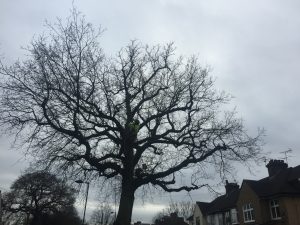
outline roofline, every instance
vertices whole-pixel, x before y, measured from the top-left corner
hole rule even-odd
[[[250,181],[257,182],[257,180],[244,179],[242,182],[240,189],[241,191],[243,186],[246,182],[247,184],[247,180],[248,181],[252,182]],[[249,188],[255,193],[257,197],[260,197],[256,191],[250,186],[252,185],[248,185]],[[240,193],[242,192],[239,192],[238,199],[240,198]]]
[[[187,221],[193,220],[194,214],[192,215],[186,219],[189,220]]]
[[[264,199],[280,197],[287,197],[291,196],[291,197],[295,196],[300,197],[300,193],[281,192],[276,193],[271,195],[258,195],[260,194],[256,192],[251,186],[252,185],[248,185],[248,186],[256,195],[259,199]],[[246,183],[248,182],[246,181],[254,182],[258,182],[268,177],[265,177],[265,178],[258,180],[254,180],[244,179],[242,182],[240,189],[241,190],[245,182]],[[288,167],[291,168],[293,167]],[[239,200],[239,195],[238,198]],[[239,194],[240,196],[240,193]]]
[[[215,214],[221,212],[225,212],[232,209],[236,209],[237,207],[237,205],[235,205],[235,207],[226,208],[221,210],[217,210],[212,212],[207,212],[206,215],[210,215]]]
[[[300,193],[275,193],[277,194],[269,195],[263,195],[259,196],[259,198],[264,199],[274,198],[281,197],[300,197]]]
[[[196,203],[201,203],[210,204],[212,202],[206,202],[196,201]]]

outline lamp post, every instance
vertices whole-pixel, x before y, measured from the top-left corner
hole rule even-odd
[[[114,211],[110,212],[110,215],[113,215],[113,216],[116,214]],[[116,217],[113,218],[113,220],[115,223]],[[113,215],[114,214],[114,215]]]
[[[79,184],[84,184],[82,183],[87,184],[86,193],[86,198],[85,202],[84,211],[82,222],[82,225],[84,225],[85,219],[86,209],[88,197],[89,187],[89,182],[85,182],[81,180],[76,180],[75,182]]]

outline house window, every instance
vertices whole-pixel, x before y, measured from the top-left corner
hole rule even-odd
[[[213,220],[211,215],[208,215],[207,218],[207,223],[208,225],[212,225]]]
[[[197,216],[196,219],[196,225],[200,225],[200,217]]]
[[[250,203],[243,205],[243,212],[244,218],[244,222],[251,222],[255,221],[254,214],[254,209],[251,203]]]
[[[213,224],[215,225],[219,225],[219,219],[218,214],[214,214],[214,219]]]
[[[223,225],[223,214],[217,214],[218,216],[218,223],[219,225]]]
[[[230,225],[231,223],[230,212],[228,211],[226,212],[225,213],[225,223],[226,225]]]
[[[281,219],[280,211],[279,206],[279,201],[277,200],[272,200],[271,199],[270,204],[271,217],[273,220],[280,219]]]
[[[234,224],[238,224],[238,220],[237,211],[235,208],[230,210],[231,218],[231,223]]]

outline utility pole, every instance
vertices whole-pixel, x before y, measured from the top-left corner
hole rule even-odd
[[[88,198],[89,186],[89,182],[85,182],[86,185],[87,183],[86,193],[86,197],[84,209],[83,221],[83,225],[84,225],[85,220],[84,222],[85,219],[86,209]]]
[[[85,201],[84,212],[82,221],[82,225],[86,224],[85,223],[86,208],[88,199],[89,186],[89,182],[85,182],[81,180],[76,180],[75,182],[79,184],[87,184],[86,193],[86,197]]]

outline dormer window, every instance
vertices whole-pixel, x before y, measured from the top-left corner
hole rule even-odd
[[[279,201],[276,199],[272,200],[271,199],[270,204],[271,218],[272,220],[276,220],[281,219],[279,204]]]
[[[249,203],[244,205],[243,204],[243,208],[244,222],[246,223],[250,222],[254,222],[255,220],[254,213],[254,209],[251,203]]]

